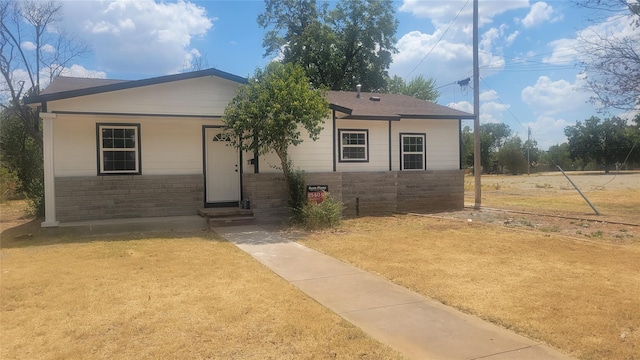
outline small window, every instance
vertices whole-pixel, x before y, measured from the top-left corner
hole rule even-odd
[[[343,130],[339,130],[340,146],[340,162],[368,162],[368,130]]]
[[[425,163],[425,134],[401,134],[401,170],[424,170],[426,166]]]
[[[98,157],[99,174],[140,174],[140,145],[139,124],[125,124],[97,124]]]

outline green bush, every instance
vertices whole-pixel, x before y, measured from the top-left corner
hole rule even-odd
[[[321,203],[307,202],[302,208],[299,219],[301,223],[305,228],[315,230],[315,229],[332,228],[338,226],[342,220],[342,211],[344,208],[344,204],[340,201],[338,201],[331,196],[327,194]]]
[[[293,210],[295,215],[301,212],[307,200],[306,195],[306,181],[305,176],[303,171],[297,170],[299,171],[291,171],[287,174],[289,186],[290,196],[290,201],[289,205]]]
[[[3,166],[0,165],[0,202],[5,202],[3,201],[19,198],[20,194],[19,187],[20,189],[20,181],[18,178],[16,173]]]

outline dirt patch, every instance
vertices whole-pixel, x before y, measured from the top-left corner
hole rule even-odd
[[[624,172],[607,174],[599,173],[568,173],[569,176],[601,215],[596,215],[594,211],[573,186],[560,172],[517,176],[491,175],[482,177],[482,202],[480,210],[474,209],[475,196],[472,177],[465,178],[465,201],[467,205],[465,211],[442,213],[429,216],[441,217],[469,222],[478,222],[511,228],[568,236],[582,240],[624,244],[640,243],[640,172]]]

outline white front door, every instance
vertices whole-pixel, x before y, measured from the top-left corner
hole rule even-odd
[[[239,154],[238,150],[230,145],[230,141],[223,133],[223,129],[219,128],[205,128],[205,145],[206,203],[214,203],[237,202],[240,200],[240,181]]]

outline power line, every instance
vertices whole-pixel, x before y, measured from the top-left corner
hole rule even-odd
[[[450,23],[446,30],[443,33],[437,41],[425,56],[420,61],[414,68],[414,69],[405,76],[405,78],[408,78],[424,61],[431,53],[436,47],[447,33],[458,17],[467,5],[468,4],[470,0],[467,0],[466,2]]]

